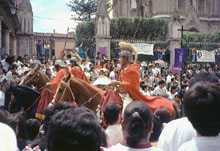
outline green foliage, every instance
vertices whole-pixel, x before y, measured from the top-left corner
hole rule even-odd
[[[116,18],[118,19],[113,19],[111,22],[111,34],[112,38],[119,39],[129,39],[148,40],[152,40],[150,41],[159,40],[166,40],[167,35],[168,31],[168,25],[167,21],[159,19],[138,18],[132,18],[134,19],[128,18]]]
[[[95,25],[93,21],[89,21],[91,22],[85,22],[78,24],[77,28],[76,29],[76,45],[80,45],[83,44],[83,47],[90,48],[90,47],[94,47],[95,43]]]
[[[165,41],[167,37],[168,29],[168,25],[167,21],[159,19],[136,18],[130,19],[132,18],[120,18],[116,19],[112,19],[111,22],[111,35],[113,39],[135,40],[156,41]],[[89,22],[85,22],[81,23],[77,26],[76,33],[77,43],[78,45],[82,43],[87,47],[92,44],[95,43],[95,23],[91,21]]]
[[[203,49],[210,50],[220,47],[215,43],[220,43],[220,33],[205,34],[203,33],[195,33],[185,32],[183,36],[183,42],[185,47],[190,48],[194,48],[194,47],[198,49]]]
[[[96,0],[71,0],[67,5],[69,6],[72,12],[76,14],[77,17],[73,17],[73,19],[81,21],[91,21],[93,14],[94,16],[97,10],[97,4]]]

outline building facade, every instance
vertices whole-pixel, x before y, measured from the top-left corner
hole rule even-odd
[[[0,0],[0,55],[9,54],[15,54],[16,52],[16,31],[18,30],[19,26],[19,22],[18,18],[16,14],[15,5],[16,4],[15,0]]]
[[[44,56],[47,55],[50,57],[56,56],[54,57],[58,58],[62,57],[62,54],[64,50],[74,50],[75,48],[75,43],[74,34],[70,32],[71,33],[66,34],[54,33],[34,33],[34,42],[35,48],[34,46],[34,51],[36,55],[40,55],[39,54]],[[49,52],[46,52],[47,51]]]
[[[31,4],[30,0],[17,0],[17,14],[19,21],[19,28],[16,34],[17,34],[17,56],[22,56],[27,55],[32,56],[34,52],[33,53],[34,48],[34,44],[33,27],[33,13]]]
[[[218,0],[113,0],[113,17],[140,17],[163,18],[168,18],[166,19],[172,18],[172,16],[177,14],[180,15],[181,19],[181,24],[185,25],[189,23],[188,17],[194,15],[194,17],[191,22],[193,22],[194,26],[201,32],[218,32],[220,28],[220,1]]]

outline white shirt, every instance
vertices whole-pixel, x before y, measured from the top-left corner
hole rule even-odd
[[[104,149],[104,151],[163,151],[161,149],[154,147],[152,147],[144,149],[138,149],[132,148],[119,144],[116,145],[111,147],[107,149]]]
[[[4,106],[5,104],[5,93],[2,91],[0,91],[0,106]]]
[[[13,75],[11,71],[8,71],[6,75],[7,82],[8,81],[10,81],[8,82],[13,81],[14,77],[13,79]]]
[[[186,118],[182,118],[180,119],[174,120],[168,123],[164,128],[159,138],[158,145],[159,148],[165,151],[177,151],[182,144],[186,142],[191,140],[195,135],[196,137],[196,132],[193,127],[189,120]]]
[[[214,137],[203,137],[198,136],[194,137],[191,141],[185,143],[180,147],[178,151],[219,151],[220,149],[220,136]]]
[[[152,95],[159,96],[168,96],[168,93],[166,87],[162,88],[159,87],[161,86],[157,86],[152,93]]]
[[[114,71],[111,71],[109,76],[111,80],[116,80],[116,76]]]
[[[122,128],[120,124],[118,124],[109,126],[108,127],[105,131],[109,141],[110,145],[115,145],[119,143],[122,143],[123,139],[123,137]]]
[[[17,146],[17,142],[15,133],[14,132],[11,128],[4,124],[0,123],[0,151],[16,151],[18,150]]]

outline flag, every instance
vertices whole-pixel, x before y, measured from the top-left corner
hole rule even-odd
[[[24,0],[17,0],[15,1],[15,5],[18,9],[20,5],[23,1]]]
[[[187,52],[186,54],[187,50],[184,48],[176,48],[175,50],[175,54],[174,67],[173,68],[177,70],[181,71],[185,61],[186,61],[186,56]]]

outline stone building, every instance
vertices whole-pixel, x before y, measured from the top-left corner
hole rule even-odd
[[[17,0],[17,14],[19,21],[19,28],[17,32],[17,55],[19,56],[23,56],[26,54],[31,56],[32,54],[33,56],[34,45],[33,28],[33,13],[31,4],[30,0]]]
[[[203,32],[216,32],[220,30],[220,0],[113,0],[113,17],[138,17],[136,16],[143,17],[164,18],[168,19],[173,17],[171,16],[178,14],[181,18],[181,24],[186,25],[186,27],[189,22],[194,22],[190,24],[196,27],[198,31]],[[192,17],[190,19],[190,16],[194,16]]]
[[[65,47],[65,50],[74,50],[75,48],[75,43],[74,34],[71,32],[67,33],[69,34],[51,33],[34,33],[34,51],[36,55],[37,53],[37,51],[41,51],[44,53],[41,55],[45,55],[45,50],[49,50],[49,56],[55,56],[56,58],[60,58]]]
[[[175,55],[174,50],[181,47],[181,34],[180,30],[184,28],[184,31],[193,31],[205,33],[212,33],[220,31],[220,0],[113,0],[113,17],[139,17],[160,18],[167,19],[169,23],[169,33],[167,37],[167,42],[169,42],[171,68],[174,64],[174,59]]]
[[[19,23],[18,18],[16,14],[15,4],[15,0],[0,0],[0,55],[9,54],[15,54],[16,52],[16,32],[19,27]]]

